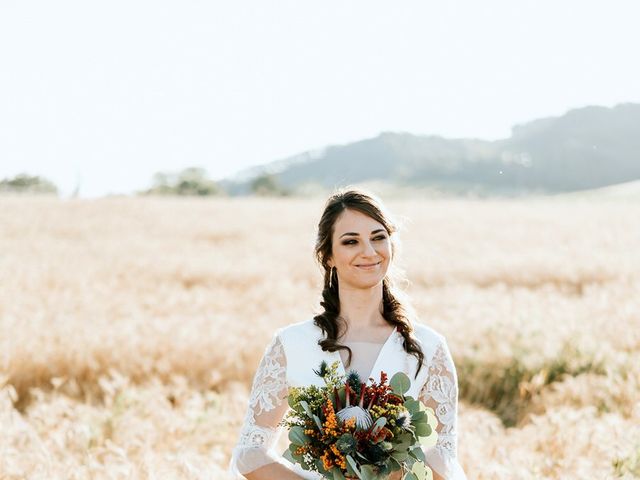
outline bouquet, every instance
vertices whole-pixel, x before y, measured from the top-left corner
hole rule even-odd
[[[279,425],[288,426],[289,447],[282,455],[293,463],[297,463],[305,470],[318,471],[325,479],[340,480],[350,478],[364,480],[376,480],[388,478],[391,473],[401,471],[404,480],[432,480],[432,472],[425,464],[425,458],[421,446],[429,447],[435,445],[437,437],[435,429],[437,422],[433,411],[421,402],[405,395],[410,385],[410,379],[403,373],[399,372],[393,376],[387,385],[387,373],[381,372],[379,384],[372,380],[371,385],[366,385],[353,370],[343,377],[337,373],[338,361],[329,366],[323,361],[315,372],[324,380],[325,386],[293,387],[289,393],[288,402],[291,409]]]

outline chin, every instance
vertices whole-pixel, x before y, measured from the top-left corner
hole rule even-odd
[[[360,281],[358,282],[354,282],[353,286],[357,288],[364,289],[368,289],[373,288],[382,283],[384,277],[382,277],[378,279],[365,282]]]

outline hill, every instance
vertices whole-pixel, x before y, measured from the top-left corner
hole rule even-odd
[[[274,162],[244,170],[234,177],[222,181],[220,185],[232,194],[248,193],[250,180],[270,172],[284,188],[299,192],[310,189],[328,189],[345,184],[380,181],[399,186],[432,188],[452,193],[474,192],[480,195],[512,195],[567,192],[590,189],[640,179],[640,104],[625,103],[611,108],[592,106],[571,110],[562,116],[539,119],[513,127],[510,138],[493,141],[474,139],[450,139],[439,136],[391,132],[384,132],[375,137],[344,145],[333,145],[318,151],[310,151]]]

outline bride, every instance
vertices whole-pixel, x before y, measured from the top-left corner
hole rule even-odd
[[[406,394],[419,399],[434,410],[439,423],[437,445],[425,450],[426,463],[432,468],[435,480],[467,480],[457,460],[457,403],[458,391],[456,371],[445,338],[433,329],[410,318],[409,310],[394,293],[388,273],[397,249],[394,224],[377,197],[361,189],[350,188],[338,191],[328,199],[319,223],[314,255],[325,272],[321,304],[323,311],[315,317],[277,329],[267,346],[254,378],[246,416],[229,464],[229,472],[234,478],[291,480],[296,479],[322,479],[321,475],[291,463],[274,449],[283,428],[277,426],[288,409],[287,394],[290,387],[323,384],[323,380],[312,372],[324,359],[328,364],[339,361],[339,374],[354,369],[364,379],[379,379],[382,370],[390,377],[401,370],[411,378],[411,387]],[[401,478],[399,471],[388,477],[393,480]]]

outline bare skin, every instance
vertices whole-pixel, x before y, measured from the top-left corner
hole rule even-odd
[[[286,480],[298,480],[303,478],[279,463],[274,462],[257,469],[249,473],[242,475],[248,480],[269,480],[273,479]]]

